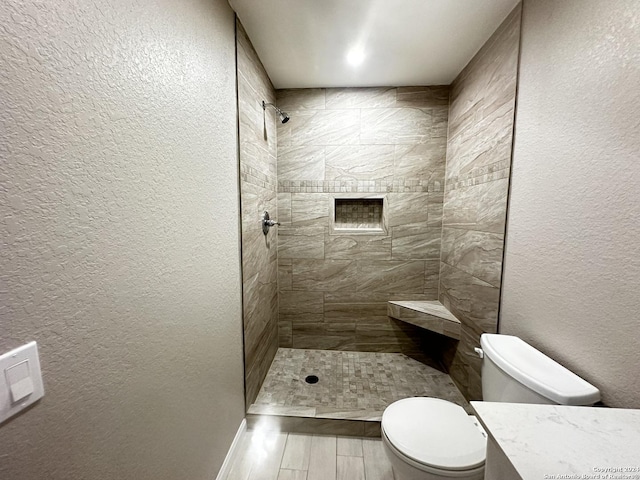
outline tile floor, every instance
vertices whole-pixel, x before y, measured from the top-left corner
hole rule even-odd
[[[262,431],[258,429],[246,433],[228,475],[227,480],[395,480],[392,468],[384,452],[381,439],[331,436],[327,435],[311,435]]]
[[[399,353],[353,352],[279,348],[256,400],[247,413],[285,415],[320,418],[369,420],[379,421],[385,408],[394,401],[413,396],[431,396],[448,400],[458,404],[470,411],[469,405],[448,375]],[[315,384],[305,383],[306,375],[317,375],[320,380]]]

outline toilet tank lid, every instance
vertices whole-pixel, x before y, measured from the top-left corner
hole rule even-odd
[[[481,339],[481,346],[486,356],[490,358],[497,366],[513,378],[537,393],[560,405],[592,405],[600,400],[600,391],[595,387],[519,338],[514,336],[499,334],[482,334]]]

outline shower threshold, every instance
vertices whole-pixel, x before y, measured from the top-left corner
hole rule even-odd
[[[279,348],[256,399],[247,412],[248,428],[262,428],[301,433],[319,433],[343,435],[380,436],[380,422],[384,409],[394,401],[409,397],[420,396],[441,398],[458,404],[470,412],[470,407],[451,379],[449,375],[400,353],[337,351]]]

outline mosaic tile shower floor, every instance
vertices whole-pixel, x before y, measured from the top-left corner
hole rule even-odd
[[[399,353],[355,352],[279,348],[254,404],[250,406],[248,413],[323,418],[379,421],[385,408],[394,401],[413,396],[425,396],[441,398],[459,404],[470,412],[470,406],[448,375]],[[309,375],[318,375],[319,383],[307,384],[304,379]]]

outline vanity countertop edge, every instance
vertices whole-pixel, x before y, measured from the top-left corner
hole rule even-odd
[[[640,410],[614,408],[487,402],[472,401],[471,404],[477,416],[489,435],[486,470],[491,470],[491,463],[499,453],[503,454],[522,480],[589,479],[587,478],[613,480],[620,479],[633,480],[640,479]]]

